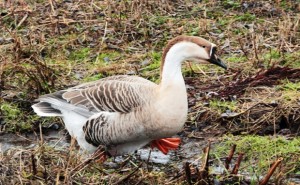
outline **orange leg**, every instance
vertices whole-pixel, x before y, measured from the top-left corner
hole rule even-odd
[[[94,158],[96,162],[103,163],[107,160],[108,157],[106,152],[104,150],[100,149],[96,150],[95,153],[90,157],[93,158]]]
[[[104,163],[107,159],[107,156],[108,155],[104,154],[100,156],[99,157],[96,161],[96,162],[100,163]]]
[[[150,145],[151,145],[152,148],[156,147],[157,148],[163,153],[166,155],[167,154],[169,150],[174,150],[178,148],[181,141],[180,138],[162,138],[164,139],[153,140]]]

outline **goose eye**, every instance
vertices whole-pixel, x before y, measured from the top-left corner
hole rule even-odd
[[[206,46],[201,46],[204,48],[206,48]]]

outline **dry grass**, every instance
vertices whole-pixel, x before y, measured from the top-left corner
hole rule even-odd
[[[41,94],[47,93],[80,83],[116,74],[136,74],[158,82],[160,53],[167,40],[181,34],[201,36],[210,40],[219,46],[219,54],[230,69],[226,71],[213,67],[185,64],[184,73],[188,86],[190,112],[185,132],[199,138],[227,133],[240,134],[282,134],[283,130],[290,137],[299,137],[300,127],[299,89],[300,47],[300,7],[299,3],[291,0],[273,1],[236,0],[232,1],[181,1],[146,1],[142,0],[122,1],[43,1],[20,0],[0,2],[0,126],[1,132],[11,132],[37,131],[41,120],[35,117],[30,107],[32,101]],[[5,184],[29,184],[40,183],[51,184],[68,183],[72,184],[89,183],[119,183],[162,184],[184,183],[184,177],[176,174],[183,170],[174,166],[160,167],[162,171],[156,172],[147,168],[148,164],[132,157],[111,171],[96,162],[91,164],[78,173],[72,175],[71,171],[83,162],[74,146],[67,151],[49,147],[40,141],[38,146],[30,150],[14,149],[0,156],[1,181]],[[286,169],[292,173],[299,172],[299,166],[294,169]],[[266,75],[273,69],[277,69],[274,74]],[[53,123],[52,119],[42,123]],[[290,160],[296,160],[293,154]]]

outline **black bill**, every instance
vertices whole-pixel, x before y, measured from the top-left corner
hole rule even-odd
[[[216,52],[216,48],[214,46],[211,50],[211,57],[208,61],[213,64],[217,65],[225,69],[227,69],[227,66],[221,61],[222,60],[218,58],[215,53]]]

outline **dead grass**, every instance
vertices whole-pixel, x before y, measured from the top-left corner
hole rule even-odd
[[[299,3],[291,0],[273,1],[236,0],[232,1],[143,1],[88,1],[37,1],[26,0],[0,2],[0,104],[9,104],[22,113],[17,122],[33,127],[19,127],[13,131],[20,132],[38,130],[37,126],[41,121],[35,120],[30,106],[33,100],[41,94],[52,92],[75,84],[116,74],[136,74],[155,81],[159,79],[159,68],[157,58],[167,40],[181,34],[201,36],[210,40],[219,46],[219,54],[231,68],[227,71],[209,66],[185,65],[185,76],[188,86],[190,111],[186,129],[195,127],[197,131],[194,136],[221,135],[225,133],[242,134],[280,134],[285,129],[290,137],[297,137],[300,132],[299,86],[300,48]],[[83,183],[116,183],[124,178],[123,184],[130,182],[145,184],[176,183],[184,183],[184,178],[175,176],[180,170],[175,167],[158,172],[147,170],[147,164],[135,159],[131,162],[108,171],[102,165],[94,163],[72,176],[71,171],[82,162],[74,147],[67,151],[61,151],[41,145],[31,150],[16,149],[0,156],[0,170],[3,183],[21,184],[44,183],[49,184],[69,182],[74,184]],[[0,122],[1,132],[11,131],[11,121],[6,110],[0,108]],[[277,69],[271,76],[266,75],[271,69]],[[141,163],[143,168],[137,168]]]

